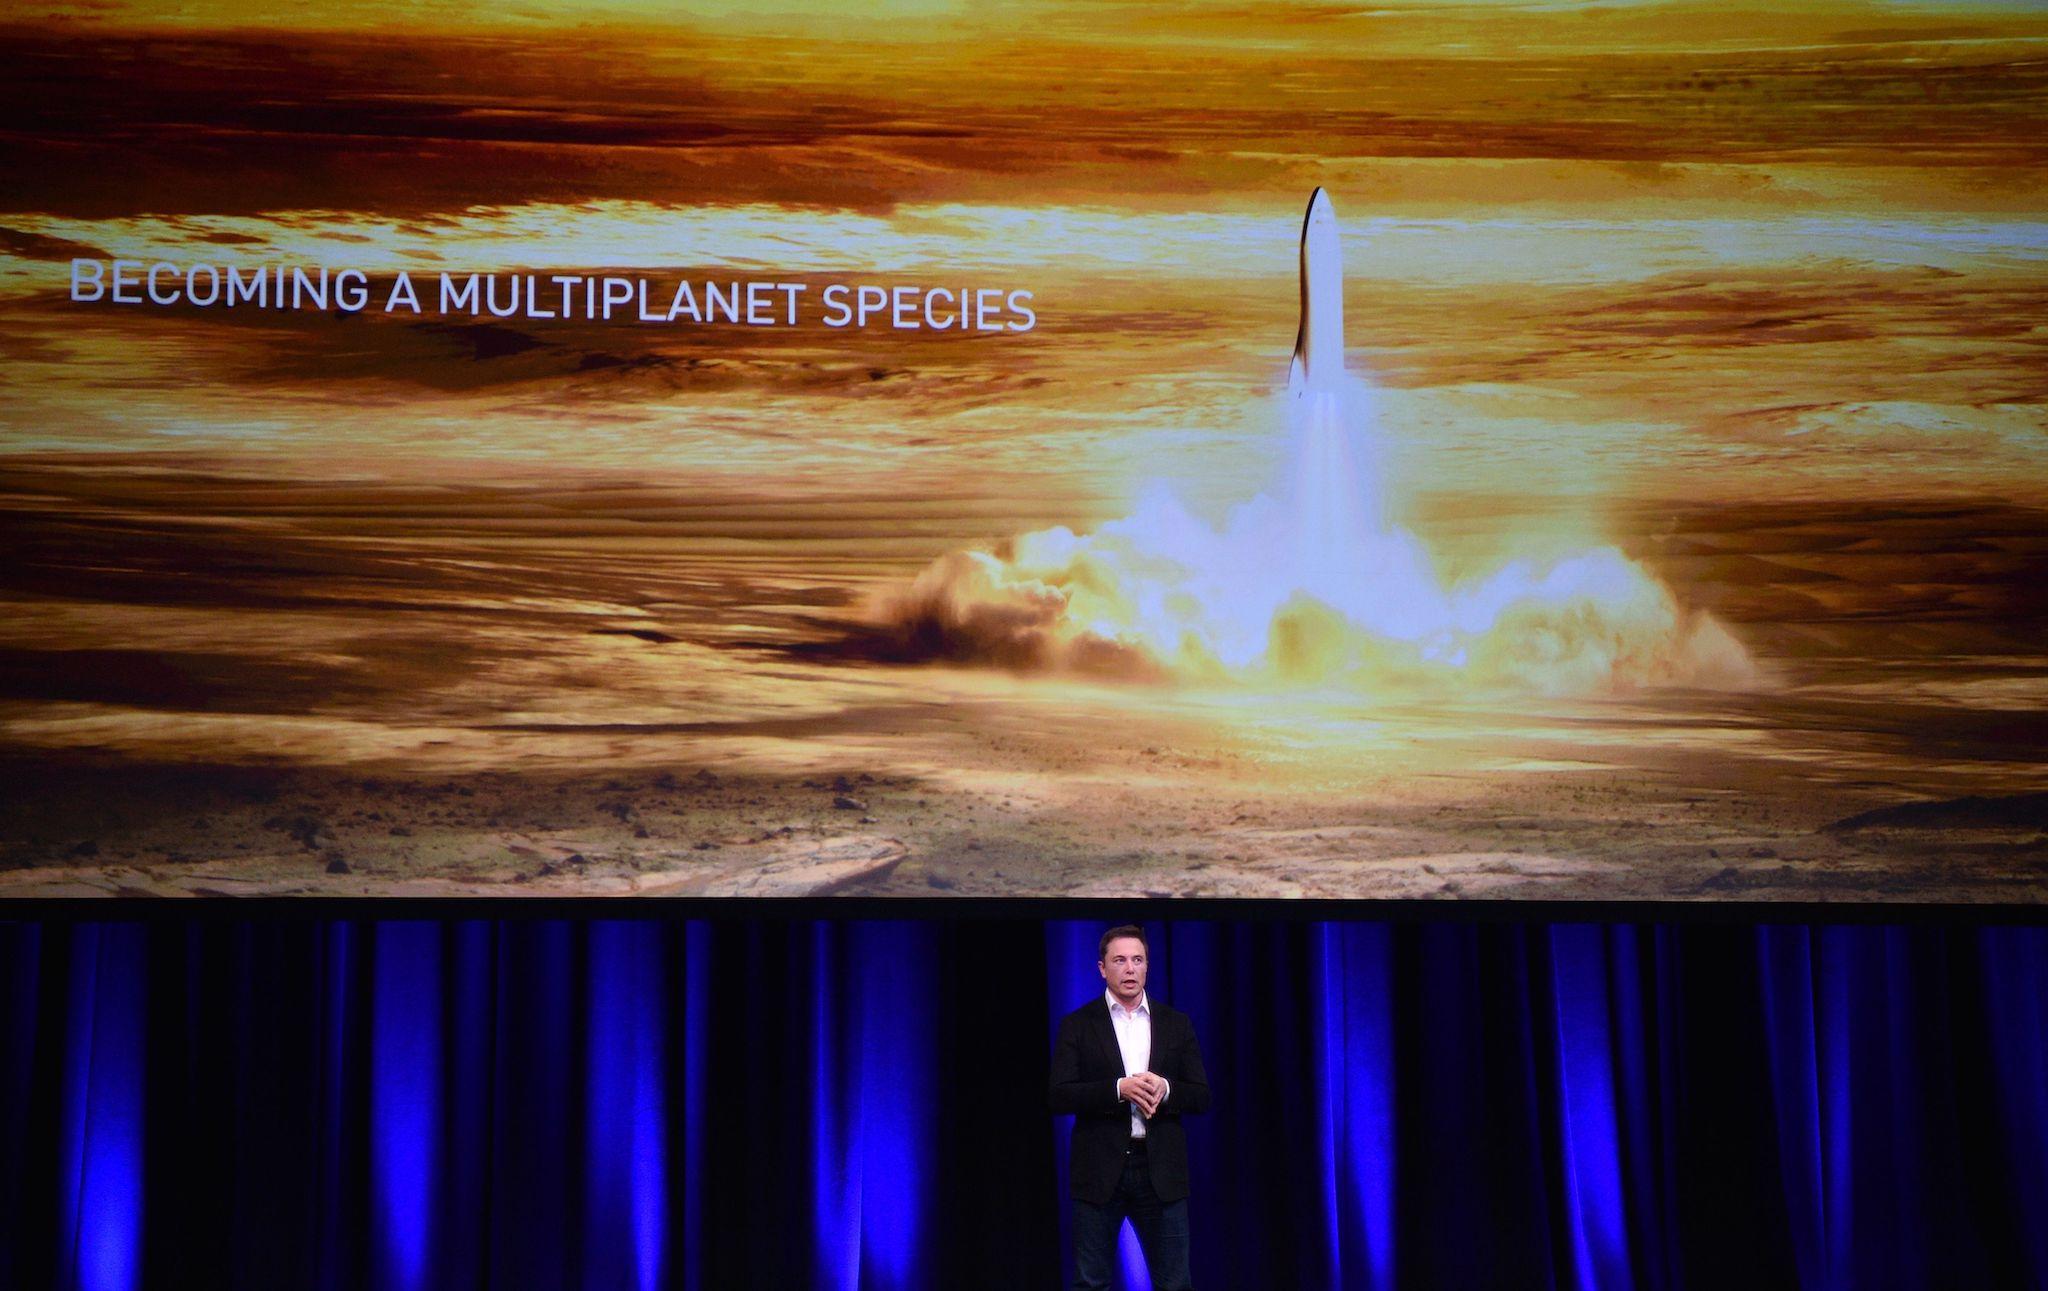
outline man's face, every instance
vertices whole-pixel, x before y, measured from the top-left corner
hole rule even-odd
[[[1113,996],[1128,1009],[1135,1006],[1144,991],[1148,966],[1144,943],[1135,937],[1122,937],[1111,940],[1098,967]]]

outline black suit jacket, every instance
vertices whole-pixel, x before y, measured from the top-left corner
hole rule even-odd
[[[1116,1082],[1126,1074],[1106,999],[1099,997],[1063,1018],[1054,1048],[1048,1100],[1053,1113],[1075,1115],[1071,1141],[1070,1190],[1074,1196],[1100,1205],[1112,1200],[1125,1162],[1131,1106],[1115,1097]],[[1148,996],[1152,1035],[1149,1069],[1169,1082],[1169,1095],[1146,1125],[1147,1154],[1153,1187],[1162,1201],[1170,1202],[1190,1195],[1187,1146],[1181,1116],[1207,1111],[1212,1096],[1189,1016]]]

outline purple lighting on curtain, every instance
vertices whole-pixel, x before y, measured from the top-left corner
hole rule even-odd
[[[597,923],[590,928],[586,1123],[587,1275],[596,1287],[657,1291],[664,1285],[667,1184],[663,1092],[665,1081],[663,1031],[666,1008],[656,927],[641,924]]]
[[[1642,1291],[1668,1291],[1683,1284],[1682,1274],[1670,1264],[1668,1240],[1675,1229],[1676,1216],[1669,1202],[1669,1180],[1660,1167],[1654,1147],[1667,1134],[1668,1124],[1660,1124],[1653,1065],[1659,1058],[1668,1058],[1671,1033],[1655,1003],[1669,983],[1666,960],[1668,946],[1660,931],[1623,925],[1607,929],[1606,943],[1613,1028],[1611,1033],[1620,1124],[1619,1167],[1625,1214],[1635,1222],[1630,1249]]]
[[[1581,1291],[1632,1286],[1621,1186],[1621,1169],[1609,1005],[1610,994],[1603,928],[1569,924],[1551,929],[1558,1082],[1567,1221],[1573,1283]]]
[[[931,997],[937,966],[929,930],[916,925],[892,924],[818,925],[813,935],[813,998],[816,1077],[813,1083],[814,1202],[823,1284],[841,1291],[911,1291],[928,1285],[922,1211],[928,1199],[927,1180],[934,1168],[930,1114],[933,1075]]]
[[[1761,1000],[1776,1115],[1782,1185],[1786,1199],[1793,1249],[1802,1287],[1826,1287],[1827,1254],[1823,1180],[1825,1175],[1811,940],[1807,929],[1765,927],[1758,930],[1757,951],[1760,963]]]
[[[1852,1109],[1848,1095],[1851,1069],[1851,983],[1843,952],[1851,943],[1827,934],[1843,930],[1822,929],[1815,987],[1817,1043],[1823,1161],[1821,1181],[1826,1255],[1824,1287],[1843,1287],[1854,1274],[1853,1226],[1856,1215],[1852,1170],[1854,1166]]]
[[[375,928],[371,1078],[371,1284],[383,1291],[423,1291],[433,1283],[431,1266],[443,1111],[441,1093],[440,927],[429,923],[387,923]]]
[[[1320,925],[1312,932],[1320,978],[1315,1001],[1318,1076],[1325,1094],[1318,1106],[1325,1155],[1324,1194],[1330,1285],[1365,1291],[1379,1291],[1394,1285],[1394,1200],[1395,1144],[1392,1031],[1391,938],[1385,925]]]
[[[858,1285],[862,1291],[909,1291],[931,1284],[924,1276],[922,1207],[927,1193],[920,1183],[933,1172],[930,1115],[933,1091],[931,992],[939,967],[931,948],[930,929],[920,926],[863,924],[852,929],[853,961],[860,966],[854,985],[858,1003],[858,1142],[861,1252]]]
[[[1101,923],[802,922],[778,918],[685,925],[671,920],[221,924],[0,924],[0,1215],[0,1287],[133,1291],[145,1286],[304,1286],[319,1291],[558,1286],[624,1291],[763,1285],[874,1291],[1051,1286],[1066,1250],[1065,1126],[1039,1111],[1053,1023],[1102,989],[1093,964]],[[1313,923],[1160,922],[1151,932],[1155,994],[1194,1017],[1216,1098],[1211,1114],[1189,1118],[1195,1260],[1202,1285],[1336,1287],[1545,1285],[1556,1291],[1721,1287],[2048,1286],[2048,929],[1772,925],[1767,928]],[[1145,1286],[1132,1237],[1124,1236],[1118,1285]]]
[[[74,990],[64,1038],[64,1102],[61,1125],[57,1286],[82,1291],[131,1291],[141,1285],[144,1058],[144,929],[136,925],[83,928],[72,949],[70,979]]]
[[[831,924],[815,924],[811,937],[811,984],[809,1006],[812,1012],[813,1072],[811,1081],[813,1216],[820,1262],[819,1285],[831,1291],[857,1291],[860,1262],[859,1173],[855,1157],[857,1127],[842,1108],[845,1012],[841,992],[844,965],[837,963],[838,939]]]

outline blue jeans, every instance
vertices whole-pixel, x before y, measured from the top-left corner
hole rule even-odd
[[[1191,1291],[1189,1250],[1190,1241],[1186,1199],[1162,1204],[1152,1185],[1147,1158],[1141,1153],[1128,1156],[1116,1192],[1109,1203],[1100,1205],[1076,1198],[1073,1202],[1072,1224],[1075,1253],[1074,1291],[1102,1291],[1112,1285],[1117,1238],[1126,1217],[1137,1234],[1154,1291]]]

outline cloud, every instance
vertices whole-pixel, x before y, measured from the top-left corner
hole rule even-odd
[[[897,662],[946,662],[1027,672],[1264,688],[1335,687],[1371,694],[1518,692],[1551,695],[1607,694],[1661,685],[1748,689],[1764,679],[1739,642],[1710,615],[1684,609],[1657,579],[1613,548],[1586,549],[1549,561],[1516,560],[1465,584],[1441,586],[1419,539],[1399,529],[1352,535],[1352,546],[1311,569],[1288,561],[1297,537],[1288,514],[1264,498],[1239,509],[1225,528],[1212,530],[1164,494],[1154,494],[1132,515],[1086,535],[1059,528],[1026,534],[994,551],[955,551],[934,561],[907,586],[878,595],[847,652]]]

